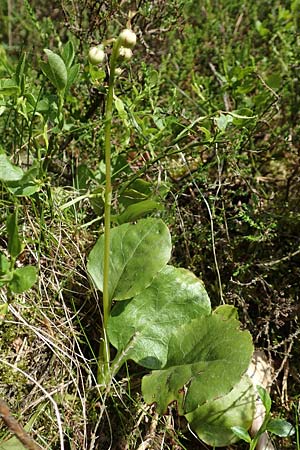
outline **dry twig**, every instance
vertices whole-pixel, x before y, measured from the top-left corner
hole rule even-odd
[[[35,442],[28,434],[25,430],[12,415],[5,401],[0,398],[0,416],[7,427],[18,439],[28,450],[42,450],[42,447],[35,443]]]

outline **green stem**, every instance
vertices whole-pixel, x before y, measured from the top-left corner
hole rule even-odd
[[[118,38],[114,45],[110,61],[110,67],[109,86],[106,100],[105,115],[105,129],[104,133],[105,143],[105,161],[106,173],[105,196],[104,221],[104,258],[103,281],[103,340],[100,345],[99,353],[97,383],[106,385],[106,384],[110,377],[110,355],[109,342],[107,336],[107,326],[111,308],[111,300],[109,297],[109,273],[110,251],[110,236],[111,214],[111,201],[112,197],[111,174],[111,130],[113,106],[113,97],[115,77],[115,72],[118,54],[121,43]]]

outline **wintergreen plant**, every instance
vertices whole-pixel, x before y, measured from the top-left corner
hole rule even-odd
[[[167,227],[160,218],[146,218],[138,220],[134,223],[126,222],[111,229],[111,208],[112,194],[111,171],[111,130],[114,100],[114,89],[117,65],[124,54],[123,48],[131,50],[135,42],[135,34],[130,30],[124,30],[114,42],[109,64],[109,81],[106,100],[105,125],[105,166],[106,172],[104,222],[104,234],[100,236],[88,258],[88,271],[95,285],[103,294],[103,333],[100,346],[98,366],[98,383],[108,391],[112,379],[124,363],[130,359],[152,371],[142,379],[142,392],[146,403],[156,403],[159,413],[165,413],[170,404],[176,404],[179,414],[184,415],[197,435],[209,444],[221,446],[233,442],[237,439],[230,427],[237,426],[250,427],[254,410],[254,393],[251,380],[245,375],[253,350],[250,332],[242,331],[234,308],[225,304],[212,312],[210,301],[202,282],[192,272],[168,264],[171,256],[171,237]],[[110,359],[110,343],[118,350],[114,360]]]

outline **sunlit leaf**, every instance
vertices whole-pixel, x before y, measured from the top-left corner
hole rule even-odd
[[[251,439],[246,430],[250,427],[253,420],[255,407],[254,408],[255,392],[251,380],[245,375],[237,385],[227,394],[207,402],[200,406],[190,413],[185,416],[190,424],[193,431],[196,432],[200,439],[211,446],[221,447],[229,445],[242,438],[247,442],[251,442]],[[235,431],[231,430],[234,426]]]
[[[44,73],[58,90],[61,91],[65,89],[67,85],[67,81],[68,77],[67,70],[66,66],[63,60],[60,56],[48,49],[43,49],[48,58],[48,63],[41,62],[41,66]]]
[[[167,362],[168,343],[172,334],[185,323],[199,316],[206,316],[210,314],[210,301],[203,284],[195,275],[188,270],[167,266],[158,273],[149,287],[131,300],[120,302],[113,308],[108,325],[108,332],[111,343],[121,351],[126,349],[127,345],[131,343],[130,348],[126,353],[126,359],[132,359],[142,366],[154,369],[161,368]]]
[[[224,320],[220,314],[213,314],[207,317],[200,317],[179,328],[169,341],[169,346],[167,362],[163,369],[155,371],[143,378],[142,387],[144,398],[147,403],[156,403],[158,411],[162,413],[166,411],[169,404],[176,400],[180,414],[188,413],[205,403],[227,394],[241,378],[249,364],[253,350],[250,333],[239,329],[239,323],[236,319]]]
[[[155,275],[166,265],[170,258],[171,254],[171,239],[169,231],[166,225],[159,219],[147,218],[149,219],[142,219],[133,225],[127,223],[114,228],[111,231],[110,259],[109,280],[109,295],[110,299],[123,300],[133,297],[150,285]],[[102,291],[103,283],[104,234],[98,240],[88,258],[88,271],[98,289]]]

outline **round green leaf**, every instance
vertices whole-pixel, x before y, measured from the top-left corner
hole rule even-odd
[[[187,270],[168,266],[159,272],[152,282],[150,286],[132,299],[116,304],[112,311],[108,324],[108,335],[111,343],[120,351],[125,351],[127,359],[132,359],[142,366],[152,369],[157,369],[163,367],[167,360],[168,344],[171,334],[184,323],[189,322],[193,319],[200,316],[206,316],[210,314],[210,301],[203,284],[193,273]]]
[[[110,299],[123,300],[133,297],[149,286],[156,274],[166,265],[170,258],[171,254],[171,239],[169,231],[166,225],[159,219],[148,218],[140,220],[134,225],[127,223],[111,229],[109,284],[109,295]],[[102,291],[103,285],[103,267],[104,245],[104,235],[102,235],[96,243],[88,258],[87,269],[97,288]]]
[[[144,377],[142,383],[142,392],[147,403],[156,403],[159,412],[165,412],[169,404],[176,400],[180,414],[187,414],[206,402],[215,399],[219,396],[226,395],[241,378],[249,365],[253,349],[250,332],[239,330],[239,322],[234,319],[226,320],[219,314],[213,314],[206,317],[200,317],[181,327],[172,336],[169,342],[169,348],[167,362],[162,370],[158,370]]]
[[[13,293],[17,293],[18,294],[26,291],[31,288],[36,281],[37,276],[36,269],[34,266],[24,266],[26,267],[19,268],[15,270],[14,270],[12,279],[9,283],[10,288]]]
[[[252,382],[249,377],[245,375],[237,385],[226,395],[205,403],[197,408],[193,411],[185,416],[190,424],[193,431],[207,444],[214,447],[220,447],[227,446],[235,442],[241,438],[251,443],[251,439],[246,430],[249,429],[253,420],[255,408],[255,393]],[[232,427],[237,428],[237,433],[233,432]]]

